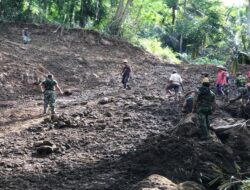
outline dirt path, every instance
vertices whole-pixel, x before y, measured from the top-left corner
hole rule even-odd
[[[26,119],[25,121],[17,121],[11,124],[5,126],[3,131],[2,129],[0,132],[0,138],[4,137],[8,135],[11,135],[13,133],[19,133],[21,131],[31,127],[32,126],[34,126],[40,123],[44,118],[45,117],[41,115],[37,115],[39,116],[36,116],[30,119]]]

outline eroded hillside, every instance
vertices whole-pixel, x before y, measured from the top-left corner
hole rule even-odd
[[[93,31],[84,31],[79,29],[63,30],[50,26],[43,26],[29,25],[32,40],[29,45],[22,44],[21,33],[22,25],[0,23],[0,30],[0,98],[0,153],[1,157],[0,164],[0,189],[101,189],[124,190],[134,188],[136,183],[152,174],[161,174],[177,183],[191,180],[200,183],[209,189],[216,189],[223,179],[221,178],[210,188],[208,183],[223,173],[223,177],[227,178],[233,175],[237,175],[236,162],[241,168],[241,173],[249,173],[249,126],[247,121],[234,118],[222,109],[218,108],[214,116],[212,125],[215,130],[223,126],[234,125],[230,130],[218,130],[212,133],[213,138],[206,142],[201,142],[199,131],[193,119],[188,120],[181,111],[182,101],[178,102],[165,96],[165,87],[168,77],[174,68],[183,75],[185,92],[192,90],[200,83],[200,73],[205,70],[213,77],[216,72],[215,66],[178,65],[162,64],[159,59],[127,43],[105,37]],[[57,117],[51,119],[49,115],[42,115],[42,96],[37,85],[38,81],[43,79],[48,73],[52,73],[58,81],[64,91],[68,90],[72,92],[72,96],[58,96]],[[133,73],[131,81],[131,90],[122,89],[120,76],[123,59],[128,59],[132,67]],[[247,70],[245,65],[241,70]]]

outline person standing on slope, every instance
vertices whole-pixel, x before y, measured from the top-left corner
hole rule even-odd
[[[123,69],[122,72],[122,82],[124,89],[128,89],[130,88],[129,85],[127,85],[128,82],[132,71],[130,65],[129,67],[128,62],[129,61],[125,60],[122,62],[125,64]]]
[[[244,92],[247,83],[247,79],[244,75],[243,77],[243,74],[239,72],[240,73],[237,73],[236,81],[236,85],[238,93],[239,96],[242,92],[243,90]]]
[[[52,75],[50,74],[49,74],[46,79],[41,83],[40,84],[41,91],[44,93],[44,110],[43,114],[46,114],[48,106],[50,106],[52,115],[53,114],[55,114],[55,110],[56,96],[55,89],[59,91],[62,95],[63,93],[58,84],[56,80],[54,80]]]
[[[209,81],[209,74],[206,72],[202,72],[201,77],[202,75],[201,79],[201,83],[203,83],[203,80],[205,80]]]
[[[178,98],[178,94],[180,97],[180,86],[182,85],[182,81],[183,81],[181,77],[177,72],[178,71],[174,70],[171,75],[169,79],[170,84],[168,85],[166,89],[168,95],[169,93],[171,96],[171,90],[174,90],[175,94],[175,100],[179,99]]]
[[[193,105],[193,101],[195,96],[195,91],[190,91],[192,92],[188,92],[185,96],[184,102],[183,104],[182,111],[183,113],[187,113],[188,114],[192,112]]]
[[[218,66],[218,70],[216,84],[216,91],[218,95],[223,96],[225,95],[224,89],[227,84],[227,79],[226,68],[222,66]]]
[[[28,28],[24,28],[22,32],[23,42],[25,44],[27,44],[31,41],[30,37],[30,33],[28,32]]]
[[[192,112],[198,114],[199,121],[199,125],[201,130],[202,136],[202,140],[204,140],[208,139],[209,135],[208,131],[210,126],[208,116],[212,114],[215,109],[215,95],[210,89],[210,84],[208,80],[206,79],[204,79],[202,85],[198,90],[197,97],[194,99],[193,110]]]

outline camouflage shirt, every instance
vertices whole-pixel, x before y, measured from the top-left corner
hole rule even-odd
[[[213,110],[213,104],[215,100],[215,94],[211,91],[209,87],[205,87],[203,86],[199,88],[197,100],[197,111],[200,113],[207,114],[211,114]]]
[[[247,81],[246,77],[242,76],[240,76],[236,78],[236,84],[238,88],[241,87],[245,87]]]
[[[54,87],[57,85],[57,81],[52,79],[46,79],[46,80],[42,82],[43,87],[44,85],[45,91],[54,91]]]

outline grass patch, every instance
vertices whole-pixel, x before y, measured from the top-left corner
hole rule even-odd
[[[139,45],[140,45],[149,52],[158,56],[165,60],[166,60],[171,63],[176,64],[180,64],[180,60],[176,58],[176,54],[169,48],[167,47],[165,48],[161,47],[161,42],[156,39],[147,39],[141,38],[143,39],[139,39]]]

